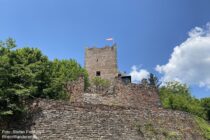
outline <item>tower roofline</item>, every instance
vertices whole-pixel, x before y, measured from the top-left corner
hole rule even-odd
[[[89,47],[84,48],[86,49],[103,49],[112,48],[116,48],[117,45],[115,44],[111,45],[113,46],[107,45],[106,45],[102,47],[95,47],[97,46]]]

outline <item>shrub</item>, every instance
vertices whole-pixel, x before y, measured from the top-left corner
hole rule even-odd
[[[199,117],[195,116],[195,120],[197,123],[203,135],[206,139],[210,140],[210,125],[207,123],[209,122],[207,122],[203,119]]]
[[[178,82],[170,82],[168,83],[167,83],[159,89],[160,97],[162,104],[163,107],[165,108],[169,108],[171,109],[185,111],[199,116],[205,119],[207,119],[207,114],[204,107],[202,105],[200,100],[195,98],[191,96],[189,89],[185,84],[182,84]]]
[[[96,77],[92,79],[91,83],[95,86],[97,90],[103,90],[109,87],[110,85],[110,81],[105,79],[103,79],[99,77]]]

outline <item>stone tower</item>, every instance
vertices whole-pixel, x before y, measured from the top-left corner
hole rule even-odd
[[[98,76],[99,77],[106,79],[111,80],[118,76],[117,59],[117,50],[115,46],[109,47],[110,46],[106,46],[102,48],[86,48],[85,53],[85,67],[88,72],[90,79],[91,79]]]

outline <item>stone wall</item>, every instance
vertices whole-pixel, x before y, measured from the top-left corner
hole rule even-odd
[[[31,125],[31,131],[34,131],[33,136],[42,140],[86,140],[129,140],[127,139],[136,140],[148,140],[152,139],[157,140],[175,139],[192,140],[201,140],[203,139],[192,116],[185,112],[166,110],[159,108],[154,109],[142,107],[138,109],[130,108],[126,107],[112,106],[102,105],[82,104],[71,104],[68,102],[48,100],[36,100],[35,104],[36,108],[40,108],[41,111],[34,114],[33,125]]]
[[[83,96],[85,87],[84,83],[85,85],[84,80],[84,76],[81,75],[78,79],[74,81],[67,84],[67,89],[70,95],[70,102],[82,102],[83,100]]]
[[[95,93],[84,93],[84,81],[82,76],[78,80],[70,84],[68,88],[71,95],[71,102],[67,101],[58,101],[41,99],[37,99],[29,103],[30,113],[30,117],[23,118],[23,121],[18,122],[16,119],[10,122],[8,126],[0,126],[0,130],[28,130],[32,132],[30,135],[35,139],[46,140],[120,140],[169,140],[203,140],[200,129],[197,125],[192,115],[185,112],[168,110],[161,108],[157,90],[154,87],[140,84],[124,84],[122,81],[118,80],[112,84],[109,92]],[[4,124],[0,122],[1,125]]]
[[[117,64],[117,52],[116,47],[112,47],[106,46],[102,48],[87,48],[85,51],[85,68],[88,72],[90,79],[91,79],[96,76],[96,72],[99,71],[102,78],[107,79],[112,79],[118,75]]]
[[[86,92],[80,91],[83,93],[73,92],[72,91],[71,100],[71,101],[79,103],[101,104],[108,105],[124,106],[129,107],[134,107],[136,108],[144,106],[145,107],[158,107],[160,106],[160,102],[158,94],[158,92],[155,87],[139,84],[133,84],[131,83],[127,84],[123,83],[120,79],[116,79],[111,83],[110,87],[109,87],[104,90],[96,91],[98,90],[93,87],[95,86],[90,86]],[[80,81],[76,82],[78,84],[73,87],[76,87],[80,89],[81,84],[79,84],[79,82],[83,82],[84,83],[81,79]]]

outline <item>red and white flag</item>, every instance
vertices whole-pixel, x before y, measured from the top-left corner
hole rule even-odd
[[[105,40],[109,41],[113,41],[113,38],[108,38]]]

